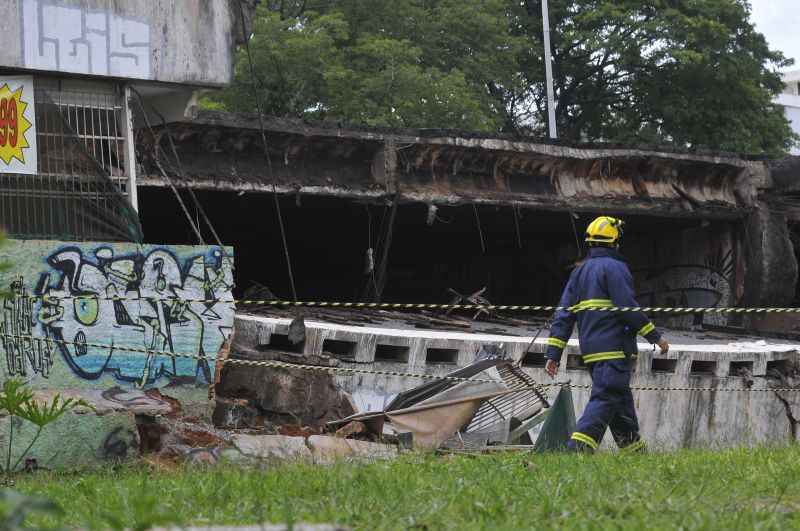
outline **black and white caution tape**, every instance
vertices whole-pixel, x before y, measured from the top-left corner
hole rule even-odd
[[[196,354],[130,347],[107,344],[69,341],[28,335],[0,333],[0,337],[5,339],[26,340],[41,342],[47,345],[70,345],[82,347],[90,347],[139,353],[149,355],[167,356],[174,358],[186,358],[226,364],[240,365],[254,367],[265,367],[350,374],[364,374],[445,381],[464,382],[468,381],[477,382],[495,383],[497,380],[469,378],[369,369],[332,366],[323,366],[291,363],[272,360],[265,361],[203,356]],[[633,391],[669,391],[698,392],[800,392],[800,388],[736,388],[714,387],[673,387],[631,386]],[[550,383],[537,383],[536,389],[551,387],[559,387],[566,385],[579,389],[591,389],[591,385],[585,384],[573,384],[566,382],[554,382]]]
[[[190,299],[174,297],[131,297],[83,295],[68,295],[64,296],[46,295],[13,295],[17,299],[42,300],[47,304],[56,304],[60,301],[77,299],[150,302],[172,302],[214,304],[253,305],[281,308],[298,307],[344,309],[416,310],[481,310],[523,312],[544,312],[567,311],[575,313],[585,311],[662,313],[687,314],[706,313],[710,314],[779,313],[800,313],[800,307],[650,307],[596,306],[589,304],[581,304],[573,306],[521,305],[405,303],[372,302],[315,301],[262,300],[244,299]]]

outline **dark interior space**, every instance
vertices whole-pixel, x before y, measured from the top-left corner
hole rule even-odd
[[[677,366],[677,359],[653,358],[651,365],[651,371],[661,373],[675,373]]]
[[[789,236],[794,251],[795,257],[800,264],[800,221],[790,218],[787,221]],[[792,302],[792,306],[800,306],[800,281],[795,285],[794,298]]]
[[[596,214],[585,213],[575,217],[568,213],[488,205],[439,206],[434,212],[425,203],[401,204],[397,207],[387,264],[382,301],[443,303],[452,300],[451,289],[467,296],[485,287],[484,297],[497,304],[556,304],[572,265],[576,262],[585,227]],[[375,284],[380,284],[381,263],[392,211],[391,203],[368,204],[340,198],[311,196],[280,196],[280,202],[299,300],[334,301],[373,300]],[[197,195],[224,244],[235,247],[235,297],[241,298],[248,288],[260,284],[268,287],[278,298],[288,299],[292,297],[272,194],[198,191]],[[172,192],[168,188],[140,187],[139,192],[140,215],[147,243],[192,244],[198,243]],[[674,234],[676,229],[696,227],[700,221],[637,216],[626,217],[626,232],[622,252],[635,257],[632,264],[657,260],[662,233]],[[204,228],[205,244],[215,243],[210,231]],[[182,192],[192,215],[196,215],[186,192]],[[371,267],[367,249],[372,249]]]
[[[697,374],[700,375],[708,375],[714,373],[716,369],[716,361],[698,360],[693,360],[690,367],[690,374],[693,375]]]

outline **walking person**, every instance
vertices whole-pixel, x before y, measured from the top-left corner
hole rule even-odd
[[[590,308],[639,307],[634,295],[632,276],[619,247],[623,232],[623,221],[609,216],[599,216],[587,227],[585,240],[590,247],[586,259],[574,269],[564,290],[559,306],[571,309],[556,311],[548,340],[546,371],[551,377],[555,377],[562,354],[577,321],[580,347],[583,362],[589,369],[592,381],[590,399],[568,444],[570,449],[581,451],[593,451],[597,449],[608,426],[619,449],[631,452],[645,450],[645,443],[641,438],[630,384],[631,370],[631,357],[637,353],[636,335],[641,335],[652,344],[657,344],[663,355],[669,351],[669,344],[643,312],[598,311]]]

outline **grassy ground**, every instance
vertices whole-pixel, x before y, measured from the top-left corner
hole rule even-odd
[[[261,522],[333,522],[359,529],[520,529],[543,528],[596,529],[783,529],[800,527],[800,447],[787,448],[719,451],[693,451],[635,456],[604,454],[594,456],[521,454],[472,457],[407,456],[396,461],[367,464],[341,464],[330,467],[290,464],[257,470],[226,467],[152,471],[145,464],[101,472],[66,475],[42,473],[18,479],[17,490],[49,496],[66,511],[60,519],[33,519],[34,526],[57,524],[102,529],[115,528],[144,529],[155,524],[251,524]]]

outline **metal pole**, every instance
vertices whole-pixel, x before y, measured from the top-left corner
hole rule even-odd
[[[552,69],[552,63],[550,41],[549,19],[548,10],[548,0],[542,0],[543,31],[544,41],[545,64],[546,76],[547,104],[548,115],[549,137],[552,139],[557,139],[555,117],[555,102],[553,86]]]

